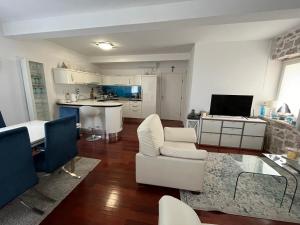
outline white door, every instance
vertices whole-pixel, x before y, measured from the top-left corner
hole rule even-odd
[[[161,115],[160,115],[162,119],[173,120],[180,120],[181,115],[182,93],[183,79],[183,75],[181,74],[163,74],[165,73],[161,74],[161,87],[160,91],[161,95],[160,108]]]

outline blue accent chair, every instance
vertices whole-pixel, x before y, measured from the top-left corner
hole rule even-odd
[[[79,108],[68,107],[60,106],[59,109],[59,118],[62,118],[71,116],[75,115],[76,117],[76,122],[79,123],[80,123],[80,117]],[[79,141],[80,137],[80,128],[77,128],[77,138]]]
[[[0,207],[2,207],[38,183],[38,178],[34,166],[30,141],[28,131],[26,127],[22,127],[16,129],[0,132]]]
[[[64,165],[76,156],[78,152],[77,145],[77,141],[76,119],[75,115],[70,117],[66,117],[56,120],[45,123],[45,138],[44,151],[34,157],[34,160],[36,171],[42,172],[51,173]]]
[[[6,127],[6,125],[1,112],[0,110],[0,128]]]

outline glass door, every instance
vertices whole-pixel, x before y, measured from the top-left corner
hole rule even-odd
[[[46,85],[45,80],[44,67],[42,63],[35,62],[31,61],[28,62],[29,66],[30,74],[32,88],[33,98],[33,104],[35,108],[36,118],[34,119],[41,120],[50,120],[50,117],[48,99]]]

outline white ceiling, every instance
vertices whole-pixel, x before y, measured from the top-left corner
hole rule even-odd
[[[195,42],[203,42],[236,41],[268,39],[286,31],[300,24],[300,0],[184,0],[48,0],[0,0],[0,22],[3,35],[7,37],[26,38],[38,38],[47,39],[58,44],[88,56],[103,56],[170,53],[182,53],[190,51]],[[102,51],[93,44],[100,41],[112,41],[117,47],[111,51]]]
[[[131,7],[144,6],[157,4],[161,4],[173,2],[179,2],[184,0],[0,0],[0,21],[9,21],[40,18],[82,13],[116,9]]]
[[[300,24],[300,19],[294,19],[244,23],[228,24],[205,26],[198,26],[194,25],[188,26],[185,24],[163,29],[128,32],[76,37],[60,38],[48,39],[67,48],[72,49],[82,54],[89,56],[100,56],[134,54],[145,54],[168,53],[180,53],[190,51],[194,42],[210,42],[233,41],[258,40],[269,39],[286,31]],[[96,47],[94,43],[100,41],[110,41],[116,45],[116,48],[110,51],[104,51]]]

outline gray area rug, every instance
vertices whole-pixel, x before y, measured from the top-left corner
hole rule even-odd
[[[80,175],[82,179],[76,179],[70,176],[63,172],[55,172],[49,176],[44,176],[39,178],[39,184],[35,187],[38,191],[56,200],[55,204],[47,201],[34,191],[30,190],[25,193],[21,196],[22,199],[34,206],[45,211],[45,215],[38,215],[22,205],[18,200],[14,200],[6,206],[0,210],[0,225],[35,225],[40,224],[45,217],[86,177],[100,162],[101,160],[82,157],[76,159],[76,166],[75,170],[76,174]]]
[[[181,190],[180,195],[182,200],[195,209],[210,211],[218,211],[234,215],[238,215],[282,221],[300,223],[300,200],[299,191],[298,191],[290,213],[288,211],[291,201],[293,192],[295,188],[295,180],[285,171],[272,162],[267,160],[264,160],[281,174],[286,176],[288,180],[288,184],[287,193],[284,199],[283,206],[280,208],[280,204],[285,186],[284,178],[258,175],[244,174],[240,177],[235,200],[233,199],[235,184],[238,174],[242,171],[237,162],[232,157],[230,154],[215,153],[209,153],[205,178],[204,179],[204,192],[198,195],[190,192]]]

